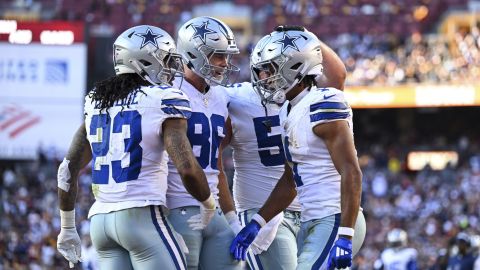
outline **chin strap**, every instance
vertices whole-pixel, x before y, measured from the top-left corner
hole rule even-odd
[[[272,123],[270,119],[268,119],[268,114],[267,105],[266,107],[267,101],[263,99],[262,98],[261,103],[264,109],[265,113],[265,118],[266,118],[262,123],[267,129],[268,132],[271,132]]]
[[[158,85],[158,84],[152,81],[150,77],[138,64],[136,60],[132,60],[131,62],[133,66],[137,69],[137,73],[143,78],[153,85]]]

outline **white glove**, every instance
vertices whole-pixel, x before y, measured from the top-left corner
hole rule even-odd
[[[227,213],[226,212],[225,217],[235,235],[237,235],[243,227],[240,223],[240,221],[235,211],[231,211]]]
[[[69,267],[73,268],[76,263],[82,261],[81,254],[81,241],[76,229],[75,224],[75,210],[69,211],[64,211],[60,210],[61,224],[61,230],[59,235],[57,239],[57,249],[64,257],[69,263]]]
[[[200,214],[195,215],[189,218],[187,221],[189,223],[189,227],[194,230],[203,230],[208,225],[215,214],[216,210],[216,205],[215,200],[213,196],[213,194],[210,194],[209,198],[201,203],[200,208]]]

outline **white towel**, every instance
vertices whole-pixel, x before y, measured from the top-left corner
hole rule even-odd
[[[279,226],[283,220],[283,211],[269,221],[266,225],[261,228],[256,238],[252,243],[250,247],[252,251],[255,255],[261,254],[262,252],[267,250],[273,241],[276,235]]]

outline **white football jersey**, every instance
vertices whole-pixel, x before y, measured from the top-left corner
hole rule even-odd
[[[92,175],[93,181],[92,188],[96,201],[91,210],[89,216],[99,213],[106,213],[123,209],[154,204],[159,205],[166,205],[167,175],[168,171],[167,162],[167,156],[161,138],[163,122],[169,118],[188,118],[191,113],[188,97],[181,91],[165,86],[144,86],[140,91],[134,92],[127,97],[126,101],[118,101],[110,109],[100,111],[88,95],[85,102],[85,121],[87,137],[92,149]]]
[[[412,268],[407,267],[409,264],[416,263],[417,253],[416,249],[410,248],[388,248],[383,251],[381,255],[381,261],[384,270],[407,270]]]
[[[217,167],[219,148],[221,141],[225,135],[224,130],[225,122],[228,116],[228,112],[227,108],[228,98],[226,93],[223,87],[211,87],[206,94],[202,94],[193,86],[184,79],[181,85],[181,90],[189,97],[192,113],[188,121],[188,128],[187,135],[192,146],[193,152],[206,175],[210,189],[216,199],[218,199],[218,177],[219,171]],[[192,206],[199,205],[198,201],[191,196],[186,190],[178,172],[173,163],[169,162],[168,165],[169,169],[167,199],[167,207],[171,209],[186,206]],[[174,86],[179,86],[180,80],[175,80]]]
[[[233,86],[226,88],[230,99],[228,110],[232,126],[232,136],[230,145],[233,149],[233,159],[235,171],[233,191],[236,208],[239,212],[255,208],[261,208],[269,196],[271,192],[282,175],[284,171],[285,158],[281,135],[281,131],[280,122],[278,114],[280,107],[274,104],[267,104],[267,108],[268,118],[265,114],[265,108],[262,106],[260,97],[255,91],[249,82],[233,84]],[[300,205],[296,198],[287,209],[294,211],[300,211]]]
[[[340,185],[341,177],[334,165],[324,141],[313,133],[313,129],[316,125],[333,121],[348,121],[353,137],[352,112],[346,101],[343,92],[333,88],[314,88],[309,91],[302,92],[293,100],[284,104],[280,111],[280,123],[283,128],[282,134],[286,156],[293,171],[299,199],[302,211],[301,221],[308,221],[314,219],[318,219],[341,212],[340,203]],[[288,107],[292,108],[288,114]]]

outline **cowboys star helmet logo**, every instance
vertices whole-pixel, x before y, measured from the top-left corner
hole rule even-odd
[[[283,39],[280,39],[274,42],[274,43],[281,44],[282,46],[281,52],[283,53],[284,51],[290,47],[291,48],[297,51],[299,51],[299,49],[296,44],[295,41],[301,37],[299,36],[290,37],[286,32],[283,37]]]
[[[148,44],[150,44],[154,45],[158,50],[157,38],[160,38],[164,36],[162,35],[153,33],[151,29],[149,28],[148,27],[146,33],[142,34],[140,34],[136,33],[135,35],[143,38],[143,40],[140,49],[141,49],[147,45]]]
[[[193,27],[195,32],[191,39],[193,39],[197,37],[199,37],[205,45],[206,41],[206,35],[217,33],[208,27],[208,22],[204,22],[201,26],[193,25],[191,26]]]

